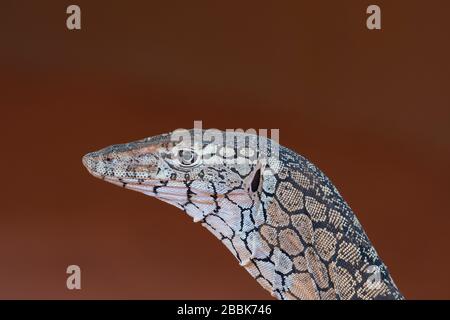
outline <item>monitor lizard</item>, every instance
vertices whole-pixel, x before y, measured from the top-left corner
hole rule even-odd
[[[159,135],[128,143],[115,145],[88,154],[83,157],[83,163],[91,174],[113,184],[154,197],[178,207],[209,230],[229,249],[239,262],[263,288],[279,299],[404,299],[355,215],[328,177],[306,158],[268,138],[242,132],[224,132],[213,129],[212,140],[209,130],[185,130],[184,139],[174,139],[174,132]]]

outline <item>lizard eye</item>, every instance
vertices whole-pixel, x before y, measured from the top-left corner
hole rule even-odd
[[[192,166],[196,164],[199,158],[197,153],[195,151],[187,149],[182,149],[178,151],[178,159],[179,163],[183,166]]]

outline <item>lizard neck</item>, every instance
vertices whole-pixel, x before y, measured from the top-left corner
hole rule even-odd
[[[281,160],[276,171],[264,176],[258,199],[252,206],[245,209],[239,206],[220,202],[220,208],[228,208],[215,214],[211,214],[202,219],[202,224],[220,239],[258,283],[278,299],[404,299],[388,273],[387,268],[378,255],[353,212],[327,177],[317,168],[304,158],[285,149],[281,154]]]
[[[264,216],[264,220],[257,225],[261,243],[256,247],[265,252],[272,263],[271,292],[280,299],[404,299],[392,279],[387,268],[378,255],[355,215],[328,178],[317,168],[307,160],[296,154],[293,158],[290,153],[286,158],[297,161],[282,161],[282,166],[273,177],[265,180],[258,216]]]
[[[380,258],[353,212],[327,177],[318,169],[298,154],[299,165],[283,165],[277,173],[264,179],[260,203],[253,213],[254,227],[251,237],[240,238],[250,250],[250,256],[241,263],[261,285],[279,299],[404,299],[392,279],[387,268]]]

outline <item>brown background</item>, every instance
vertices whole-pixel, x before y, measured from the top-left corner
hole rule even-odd
[[[231,128],[280,128],[280,142],[309,158],[332,179],[357,215],[406,298],[450,298],[449,247],[450,74],[449,1],[376,1],[382,8],[383,31],[368,31],[365,26],[367,1],[116,1],[76,1],[82,8],[82,31],[68,31],[65,26],[67,1],[2,1],[0,7],[0,104],[1,111],[0,298],[266,298],[270,297],[237,263],[230,253],[208,232],[177,209],[140,194],[123,190],[90,177],[81,164],[81,155],[99,148],[193,125],[193,120],[203,120],[204,127]],[[67,291],[65,268],[71,263],[82,267],[82,291]]]

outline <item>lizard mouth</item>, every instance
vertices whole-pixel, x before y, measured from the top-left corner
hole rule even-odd
[[[98,156],[95,152],[84,155],[82,159],[83,164],[91,175],[95,177],[115,185],[151,195],[156,193],[157,188],[162,188],[167,189],[166,196],[172,196],[182,194],[187,188],[185,184],[181,181],[166,179],[139,178],[137,177],[118,177],[113,174],[115,168],[110,167],[102,172],[98,172]],[[164,195],[161,191],[161,196],[165,196]],[[171,186],[167,186],[169,182]]]
[[[145,194],[176,205],[180,202],[190,201],[195,204],[200,205],[215,205],[216,201],[220,201],[225,198],[225,194],[220,194],[212,195],[204,190],[199,190],[188,186],[185,181],[170,179],[156,179],[149,177],[145,178],[131,177],[118,177],[113,174],[114,170],[112,166],[101,172],[98,171],[98,164],[100,160],[97,152],[85,154],[82,159],[83,164],[91,175],[97,178],[118,186]],[[248,198],[247,193],[242,190],[235,190],[226,196],[237,202],[244,201]],[[188,188],[190,193],[188,197]]]

